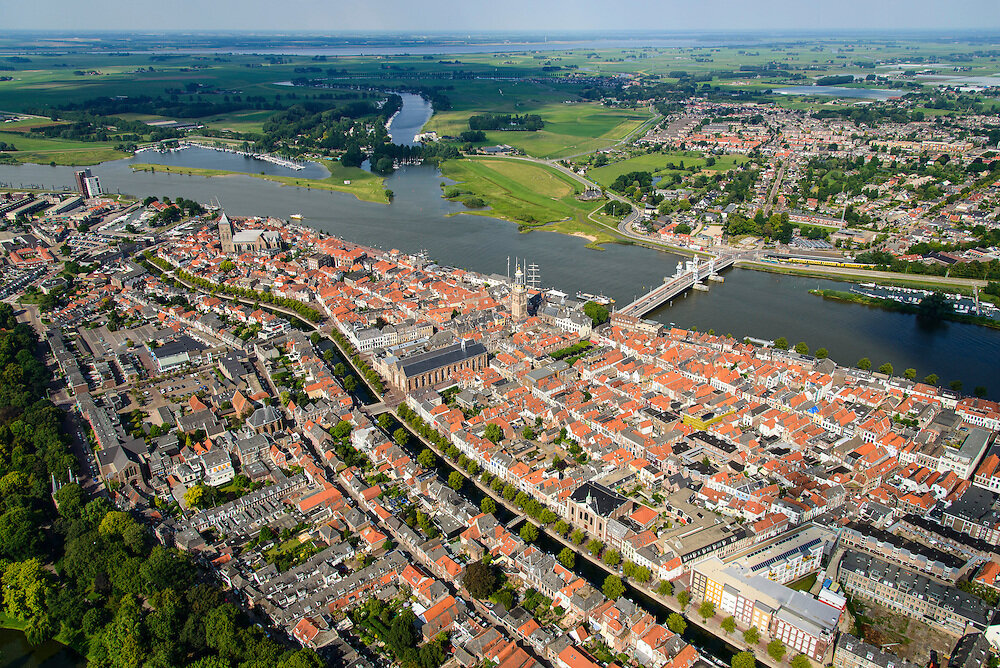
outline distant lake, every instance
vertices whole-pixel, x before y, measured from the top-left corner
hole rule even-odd
[[[791,86],[773,90],[775,94],[790,95],[815,95],[848,98],[869,99],[882,101],[899,97],[905,94],[905,91],[894,89],[877,89],[855,88],[832,86],[803,86]]]

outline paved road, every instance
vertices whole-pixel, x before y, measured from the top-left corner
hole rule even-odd
[[[771,210],[773,201],[777,194],[784,175],[786,162],[783,161],[776,175],[768,196],[764,209],[765,215],[769,214]]]
[[[983,280],[902,273],[813,265],[787,264],[764,262],[751,258],[752,254],[745,254],[737,260],[737,265],[743,268],[770,270],[779,269],[792,273],[813,274],[820,274],[849,281],[851,277],[859,277],[885,280],[890,281],[912,281],[934,285],[971,288],[975,286],[984,287],[988,282]]]

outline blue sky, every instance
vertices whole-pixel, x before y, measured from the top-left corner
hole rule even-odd
[[[1000,0],[727,0],[508,0],[504,2],[433,0],[0,0],[0,29],[100,30],[295,30],[330,31],[391,30],[395,31],[588,30],[775,30],[916,29],[947,30],[1000,28]]]

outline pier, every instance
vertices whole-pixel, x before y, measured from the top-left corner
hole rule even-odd
[[[696,258],[685,263],[678,262],[677,270],[673,276],[665,278],[663,283],[617,311],[621,314],[638,317],[642,317],[689,289],[700,286],[699,290],[708,288],[701,283],[705,279],[716,280],[719,272],[733,265],[734,258],[730,256],[721,258],[714,258],[706,262],[701,262]]]

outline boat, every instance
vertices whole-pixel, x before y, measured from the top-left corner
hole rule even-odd
[[[290,215],[290,218],[294,220],[299,220],[303,219],[303,215],[300,213],[295,213]]]
[[[615,299],[602,295],[597,295],[581,291],[576,294],[577,299],[585,301],[592,301],[599,304],[606,305],[614,303]]]

